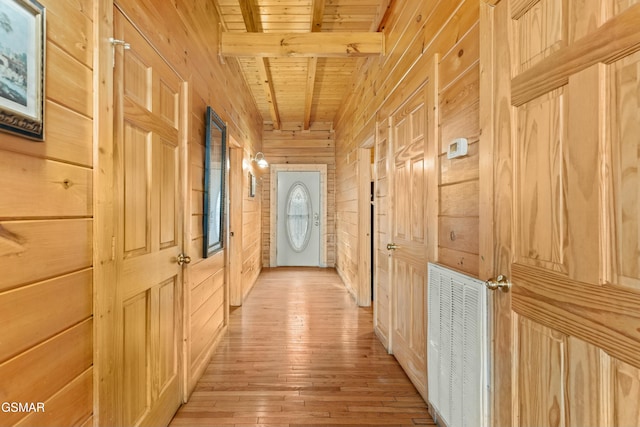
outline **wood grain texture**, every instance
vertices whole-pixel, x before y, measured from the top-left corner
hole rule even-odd
[[[276,57],[352,57],[374,55],[380,55],[384,53],[384,40],[383,33],[371,32],[341,32],[295,33],[238,33],[224,32],[221,38],[221,55],[227,56]]]
[[[391,263],[388,280],[391,284],[391,350],[423,398],[427,401],[426,342],[426,292],[427,274],[425,260],[435,260],[429,257],[435,243],[433,233],[428,233],[428,226],[435,219],[429,217],[433,210],[427,210],[427,200],[434,197],[431,191],[436,186],[426,178],[435,179],[434,173],[427,175],[425,164],[434,162],[436,147],[433,129],[435,128],[434,112],[437,99],[437,88],[438,82],[436,68],[437,56],[427,69],[427,77],[424,84],[400,105],[389,119],[391,125],[389,139],[394,142],[389,147],[390,168],[388,172],[391,186],[394,190],[390,196],[391,201],[389,242],[399,247],[389,253]]]
[[[518,426],[555,426],[562,427],[566,425],[565,402],[566,397],[563,392],[566,359],[566,337],[562,334],[549,328],[540,325],[528,319],[521,317],[518,323],[517,330],[519,346],[518,350],[519,358],[517,367],[518,383]]]
[[[4,402],[44,402],[57,393],[76,378],[84,373],[92,365],[93,353],[92,319],[88,319],[72,327],[42,343],[1,364],[0,365],[0,375],[3,379],[4,386],[0,392],[0,399]],[[28,414],[13,412],[1,412],[0,421],[3,425],[12,425]],[[90,389],[84,389],[84,393],[90,393]],[[58,351],[65,348],[67,351]]]
[[[188,403],[182,406],[170,426],[189,425],[241,426],[248,425],[280,426],[317,425],[435,425],[428,414],[426,406],[393,357],[389,355],[373,333],[371,309],[359,308],[346,291],[334,270],[311,268],[264,269],[255,288],[242,307],[234,310],[230,316],[229,333],[223,338]]]
[[[481,198],[480,203],[480,278],[485,279],[509,272],[513,254],[512,244],[513,234],[512,226],[513,214],[513,178],[514,156],[512,142],[514,129],[510,105],[511,89],[510,84],[512,55],[514,44],[510,33],[511,17],[508,2],[502,1],[481,6],[480,111],[481,136],[480,159]],[[511,301],[511,295],[504,293],[494,293],[492,300],[492,318],[490,328],[493,339],[491,367],[492,371],[491,384],[495,394],[506,398],[491,400],[491,425],[513,425],[514,402],[513,397],[516,390],[512,373],[512,358],[516,344],[513,339]]]
[[[631,366],[622,362],[616,361],[614,364],[614,372],[613,376],[614,386],[614,402],[613,417],[614,425],[635,427],[640,425],[640,411],[638,405],[634,404],[640,399],[640,369],[635,366]]]
[[[518,131],[517,137],[515,170],[516,170],[515,196],[517,201],[516,216],[516,229],[518,234],[516,242],[516,252],[519,261],[547,267],[566,272],[566,222],[567,209],[565,197],[566,192],[563,186],[566,172],[563,148],[567,140],[567,120],[568,110],[564,91],[560,89],[519,107],[517,115]]]
[[[0,180],[3,188],[0,205],[0,268],[3,278],[0,282],[0,321],[6,326],[0,334],[0,366],[4,401],[43,401],[58,408],[47,414],[0,414],[0,424],[11,425],[22,418],[21,425],[74,424],[86,421],[92,414],[92,375],[85,372],[92,363],[92,337],[93,193],[93,65],[94,40],[93,29],[93,4],[85,0],[60,1],[42,0],[47,13],[45,97],[44,101],[45,137],[44,143],[34,143],[4,132],[0,137],[0,162],[4,171]],[[78,406],[69,405],[74,399]]]
[[[2,330],[0,341],[3,345],[0,349],[0,363],[7,360],[25,350],[91,317],[93,304],[92,269],[85,269],[80,271],[31,285],[0,293],[0,311],[10,320]]]
[[[617,277],[615,281],[625,285],[640,289],[640,264],[636,255],[640,249],[637,236],[640,231],[640,199],[638,195],[638,142],[635,136],[640,130],[638,119],[638,107],[640,103],[640,97],[638,90],[640,86],[640,53],[636,53],[616,63],[611,66],[611,91],[612,95],[611,116],[617,125],[611,135],[613,163],[613,186],[612,191],[615,202],[615,209],[613,221],[615,228],[615,269]]]
[[[45,406],[45,411],[32,413],[16,424],[17,427],[38,426],[83,426],[85,421],[90,418],[93,411],[93,395],[92,391],[93,375],[94,369],[92,366],[50,398],[43,402]]]
[[[514,58],[517,62],[514,66],[521,72],[525,71],[538,63],[566,44],[567,20],[563,2],[550,0],[536,0],[532,1],[526,0],[521,10],[513,9],[511,13],[516,13],[515,18],[517,53]]]
[[[599,62],[611,63],[629,54],[640,50],[640,33],[636,31],[637,23],[640,18],[640,4],[636,4],[608,21],[591,33],[568,46],[562,48],[550,55],[542,62],[513,78],[512,83],[513,90],[511,100],[513,105],[519,106],[547,92],[567,84],[569,76]]]
[[[633,366],[640,367],[640,362],[637,357],[640,351],[640,333],[636,326],[640,320],[640,316],[636,308],[640,302],[640,296],[635,292],[611,286],[600,286],[576,282],[561,274],[543,269],[514,264],[512,268],[513,292],[513,310],[539,323],[598,346],[612,356]]]

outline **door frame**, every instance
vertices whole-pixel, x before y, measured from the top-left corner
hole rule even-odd
[[[372,249],[371,240],[371,229],[372,219],[370,214],[371,210],[371,182],[372,178],[371,169],[371,152],[374,142],[374,135],[372,132],[363,143],[358,150],[357,168],[358,180],[358,253],[358,277],[357,302],[360,307],[367,307],[371,306],[372,300],[372,293],[371,280],[372,272],[371,253]]]
[[[277,182],[277,172],[320,172],[320,202],[321,206],[320,241],[320,267],[327,267],[327,164],[272,164],[270,168],[270,228],[269,251],[269,267],[277,267],[276,247],[277,249],[277,203],[278,199]]]
[[[243,239],[243,204],[244,177],[245,171],[243,167],[244,155],[244,150],[235,138],[229,135],[229,167],[228,192],[229,196],[228,200],[229,208],[227,211],[228,225],[226,228],[228,247],[226,261],[226,278],[229,289],[229,306],[241,306],[243,302],[243,286],[242,281],[243,249],[242,245]]]

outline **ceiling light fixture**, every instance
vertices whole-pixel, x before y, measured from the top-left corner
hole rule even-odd
[[[256,163],[258,167],[263,168],[267,168],[269,165],[263,153],[261,152],[257,152],[255,156],[255,157],[252,158],[252,162]]]

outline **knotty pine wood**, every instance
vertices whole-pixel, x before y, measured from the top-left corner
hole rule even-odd
[[[482,83],[493,87],[494,102],[483,102],[483,119],[488,114],[493,135],[492,154],[494,189],[493,272],[510,276],[514,287],[508,296],[496,295],[494,319],[494,391],[501,398],[494,401],[494,425],[640,425],[637,407],[640,361],[637,305],[640,297],[637,287],[616,275],[622,256],[618,240],[635,242],[634,230],[618,231],[622,221],[636,231],[635,196],[632,189],[638,177],[619,163],[620,148],[633,131],[628,118],[638,116],[636,98],[625,94],[637,92],[637,32],[629,31],[640,10],[626,2],[617,15],[602,5],[596,13],[591,2],[582,13],[585,2],[571,0],[562,5],[562,13],[572,13],[570,17],[541,13],[548,7],[560,7],[554,2],[500,2],[484,19],[490,31],[494,54],[483,57],[482,69],[493,75]],[[631,185],[624,197],[617,187],[623,174]],[[616,74],[629,63],[632,70],[622,82]],[[638,271],[629,270],[630,279],[638,280]],[[632,162],[637,150],[623,156]]]
[[[427,411],[426,405],[392,356],[387,353],[372,331],[372,311],[368,308],[358,308],[333,269],[305,268],[263,269],[254,289],[242,307],[233,310],[230,316],[229,331],[221,341],[190,399],[178,412],[170,425],[174,427],[203,425],[228,426],[341,426],[372,425],[389,426],[435,425]]]
[[[186,319],[197,321],[191,329],[188,325],[187,350],[186,361],[190,362],[187,372],[186,395],[191,390],[206,364],[209,354],[225,329],[228,292],[224,283],[222,294],[211,278],[225,267],[225,250],[207,259],[202,257],[203,237],[202,225],[203,165],[205,133],[205,109],[210,105],[226,123],[228,134],[250,152],[258,151],[262,143],[262,118],[253,101],[237,61],[231,60],[222,63],[218,58],[219,37],[218,26],[220,19],[212,2],[205,0],[186,2],[156,2],[144,0],[120,0],[116,2],[164,57],[188,83],[188,173],[187,196],[186,200],[188,224],[185,231],[185,252],[193,259],[185,272],[188,289],[195,290],[205,286],[207,295],[223,295],[223,298],[209,298],[205,303],[205,309],[191,306],[191,297],[198,299],[198,295],[185,294]],[[244,215],[240,212],[228,212],[229,215]],[[246,154],[245,161],[250,162]]]
[[[355,202],[357,189],[350,178],[355,169],[356,151],[362,140],[358,138],[373,128],[372,120],[375,116],[386,117],[423,82],[426,63],[436,53],[442,53],[439,69],[441,88],[439,107],[442,113],[439,123],[442,134],[438,145],[444,148],[439,153],[444,153],[451,138],[465,136],[473,143],[478,140],[479,130],[478,118],[479,56],[479,9],[478,2],[470,1],[451,2],[447,1],[429,2],[394,2],[385,21],[386,47],[387,51],[384,58],[363,60],[353,80],[353,89],[343,102],[336,117],[336,158],[337,190],[336,194],[337,206],[337,266],[346,282],[357,283],[358,243],[349,231],[354,226],[349,221],[349,213],[356,212]],[[478,147],[472,148],[469,157],[446,162],[441,172],[448,184],[470,179],[469,171],[478,170]],[[466,271],[477,275],[478,253],[444,252],[450,256],[437,258],[441,262],[460,269],[461,258]],[[461,226],[468,232],[469,218],[463,218]],[[455,162],[464,163],[464,167],[454,167]],[[478,195],[466,194],[477,200]],[[477,236],[478,228],[470,231]],[[468,257],[476,258],[469,264]]]
[[[43,0],[47,18],[45,99],[44,103],[45,129],[44,142],[34,142],[15,135],[0,132],[0,161],[2,165],[0,211],[0,321],[4,326],[0,334],[0,401],[45,402],[47,413],[0,413],[0,425],[46,425],[51,421],[61,425],[84,423],[93,413],[92,391],[93,319],[92,285],[93,265],[93,115],[93,4],[90,0],[69,1]]]
[[[294,122],[302,128],[308,129],[306,120],[310,121],[311,128],[318,122],[331,122],[344,96],[349,90],[350,77],[357,66],[357,61],[350,58],[322,58],[310,60],[297,58],[275,58],[257,60],[253,58],[237,58],[266,124],[278,126],[276,121],[280,117],[284,123]],[[223,32],[230,34],[251,32],[278,33],[305,33],[321,29],[323,33],[342,32],[357,32],[361,34],[376,31],[387,9],[390,0],[375,1],[365,5],[359,0],[343,0],[333,3],[321,1],[299,0],[292,4],[281,4],[277,2],[250,1],[223,0],[216,2],[223,19]],[[279,113],[274,115],[276,106]]]

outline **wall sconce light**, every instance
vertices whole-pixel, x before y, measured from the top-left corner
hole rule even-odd
[[[251,160],[256,163],[259,168],[267,168],[269,165],[263,153],[261,152],[257,152],[255,156]]]

